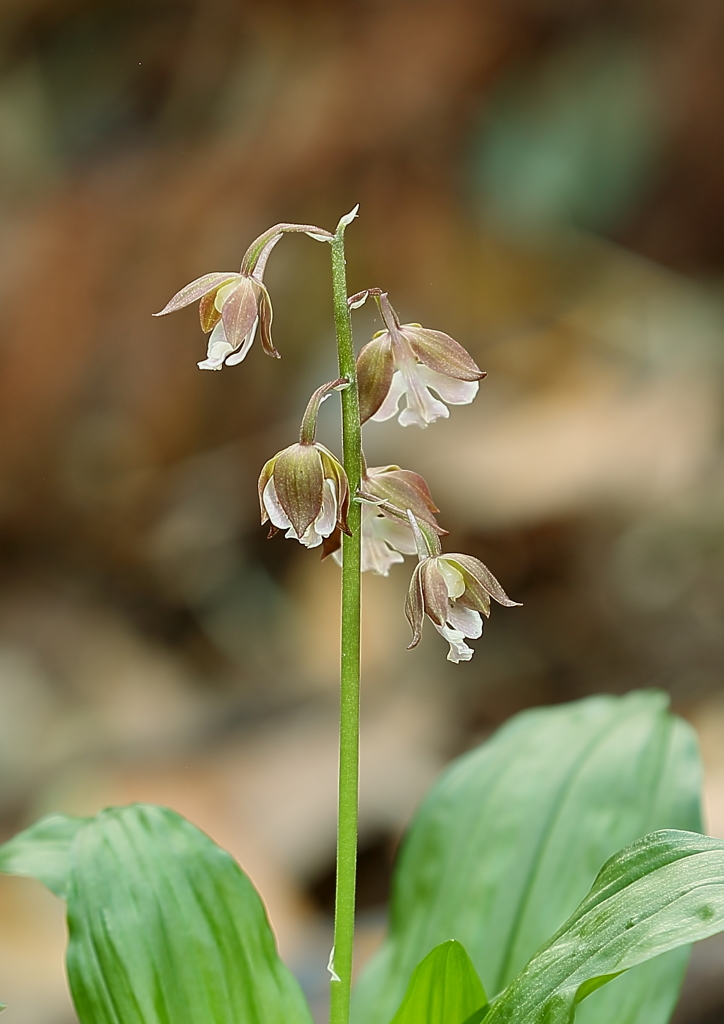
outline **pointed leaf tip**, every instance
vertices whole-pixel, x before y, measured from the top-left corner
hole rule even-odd
[[[482,1014],[488,1002],[483,986],[463,945],[455,940],[449,940],[438,945],[419,963],[413,974],[402,1002],[390,1024],[464,1024],[474,1015]]]

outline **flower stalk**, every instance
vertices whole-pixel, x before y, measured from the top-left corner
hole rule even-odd
[[[361,507],[357,500],[350,503],[348,519],[349,534],[342,537],[342,592],[339,771],[336,890],[333,949],[330,961],[330,1024],[349,1024],[354,935],[358,816],[359,759],[360,609],[361,575]],[[343,462],[352,496],[358,492],[362,468],[361,430],[355,356],[353,346],[350,312],[347,301],[346,266],[344,244],[344,231],[356,214],[356,209],[340,220],[331,245],[334,316],[338,353],[339,375],[350,383],[342,393]]]

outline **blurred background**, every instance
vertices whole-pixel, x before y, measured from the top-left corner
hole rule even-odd
[[[290,236],[275,250],[265,278],[274,299],[277,363],[255,346],[243,366],[213,374],[195,369],[206,348],[194,307],[161,321],[150,317],[184,283],[209,270],[235,270],[249,241],[277,220],[314,222],[329,228],[358,201],[361,215],[348,233],[349,289],[388,288],[402,318],[452,333],[488,372],[477,400],[427,432],[371,423],[365,445],[372,466],[396,462],[425,474],[450,534],[449,547],[481,557],[523,608],[494,611],[472,663],[451,667],[435,630],[411,653],[402,605],[411,565],[365,580],[360,963],[380,939],[394,844],[418,801],[443,764],[524,707],[649,686],[663,687],[700,732],[706,762],[709,831],[724,837],[724,491],[722,427],[724,292],[724,6],[717,0],[30,0],[5,0],[0,8],[0,827],[2,839],[50,809],[89,814],[110,803],[149,800],[176,807],[235,853],[266,899],[282,950],[321,1015],[331,932],[336,779],[337,566],[259,528],[254,484],[263,461],[293,440],[309,391],[335,375],[327,247]],[[73,1015],[63,979],[63,907],[31,881],[1,878],[0,988],[7,1024],[71,1024]],[[724,943],[697,947],[678,1024],[715,1024],[724,1014]],[[322,438],[337,450],[338,415],[331,401],[323,408]],[[367,307],[355,315],[358,345],[380,327]]]

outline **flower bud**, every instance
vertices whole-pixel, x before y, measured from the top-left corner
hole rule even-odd
[[[490,598],[507,607],[520,606],[507,596],[497,580],[482,562],[472,556],[456,553],[443,555],[439,553],[421,557],[412,575],[405,606],[405,613],[413,632],[413,637],[408,649],[415,647],[420,642],[425,613],[438,631],[449,643],[448,660],[457,663],[470,660],[474,653],[464,640],[479,638],[483,632],[483,617],[490,616]]]
[[[360,352],[357,361],[361,422],[371,419],[383,421],[396,416],[402,396],[406,397],[406,406],[399,414],[398,421],[403,426],[414,424],[424,427],[441,417],[449,417],[446,404],[469,404],[478,392],[478,381],[486,375],[463,347],[446,334],[423,328],[418,324],[401,325],[385,293],[376,288],[351,297],[348,301],[351,308],[357,308],[370,293],[376,297],[385,326]]]
[[[156,316],[166,315],[199,300],[199,320],[204,333],[209,333],[206,359],[198,363],[199,368],[217,370],[240,363],[246,356],[252,344],[258,327],[263,350],[269,355],[278,358],[279,354],[273,345],[271,331],[273,313],[270,298],[262,279],[267,260],[272,250],[285,232],[304,232],[318,240],[329,240],[332,236],[324,230],[311,225],[279,224],[267,231],[252,243],[244,257],[239,272],[214,272],[202,276],[180,290]]]

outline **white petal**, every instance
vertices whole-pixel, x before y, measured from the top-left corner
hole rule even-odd
[[[370,571],[378,575],[387,576],[392,565],[404,561],[403,556],[392,548],[380,537],[376,535],[373,528],[363,522],[362,529],[362,544],[361,571]]]
[[[262,496],[263,503],[268,516],[273,525],[279,529],[287,529],[291,527],[291,523],[279,501],[276,491],[273,476],[272,476],[265,487]]]
[[[374,515],[371,520],[371,528],[377,536],[399,552],[412,555],[416,553],[416,544],[411,528],[401,522],[396,522],[386,517]]]
[[[316,518],[314,523],[316,531],[323,537],[331,535],[335,528],[337,520],[337,500],[336,487],[334,481],[326,477],[323,483],[323,499],[322,508]]]
[[[473,401],[479,390],[479,381],[463,381],[437,372],[422,364],[419,365],[418,375],[426,386],[434,389],[443,401],[449,404],[468,404]]]
[[[258,316],[254,322],[250,331],[244,339],[240,348],[226,359],[226,366],[238,365],[246,356],[253,342],[256,332],[258,324]]]
[[[223,324],[220,320],[210,334],[207,345],[207,358],[197,364],[199,368],[216,370],[221,369],[227,356],[234,351],[233,347],[228,341],[224,331]]]
[[[453,604],[448,615],[448,623],[454,628],[459,631],[466,637],[476,639],[480,637],[483,632],[483,624],[481,614],[473,609],[467,608],[458,604]]]
[[[451,600],[455,600],[463,595],[465,588],[465,583],[462,574],[453,566],[442,557],[437,560],[438,567],[445,580],[448,591],[448,595]]]
[[[297,538],[296,534],[291,531],[287,531],[287,537],[293,536],[301,542],[306,548],[313,548],[319,546],[325,537],[329,536],[334,531],[337,520],[337,500],[335,483],[331,479],[325,478],[323,484],[323,498],[322,507],[316,518],[308,527],[301,538]]]
[[[450,646],[449,651],[446,659],[456,664],[462,661],[468,661],[472,658],[474,651],[464,643],[465,635],[460,631],[448,626],[439,626],[433,623],[438,631],[448,642]]]
[[[438,419],[449,417],[449,411],[445,405],[434,398],[429,391],[424,392],[429,398],[422,407],[422,412],[418,407],[408,404],[407,408],[401,413],[398,421],[402,426],[415,425],[424,428]]]
[[[399,423],[403,426],[415,424],[424,427],[440,418],[447,418],[450,414],[445,405],[433,396],[427,387],[420,371],[426,369],[422,364],[418,363],[411,357],[399,363],[399,370],[404,377],[407,408],[400,414]]]
[[[406,389],[404,378],[400,372],[396,371],[393,375],[392,383],[387,396],[377,412],[370,419],[380,422],[385,421],[393,417],[397,413],[400,400]]]

